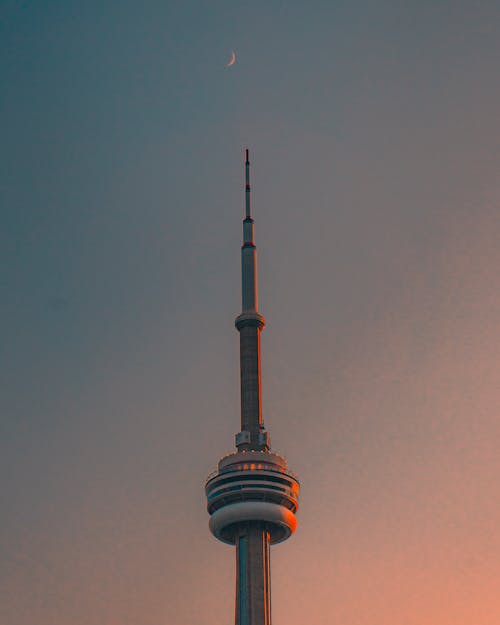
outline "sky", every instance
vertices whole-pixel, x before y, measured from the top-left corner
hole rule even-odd
[[[262,336],[264,418],[275,450],[284,454],[302,482],[298,532],[288,541],[272,548],[273,617],[275,625],[497,625],[500,620],[499,387],[500,327],[500,180],[498,173],[500,125],[500,6],[492,0],[394,1],[159,1],[4,0],[0,4],[0,211],[0,311],[3,334],[0,362],[0,625],[229,625],[234,622],[235,553],[209,533],[203,486],[219,457],[232,450],[239,425],[238,336],[233,324],[240,307],[240,246],[244,201],[244,148],[250,148],[261,311],[268,321]],[[237,62],[225,68],[234,50]]]

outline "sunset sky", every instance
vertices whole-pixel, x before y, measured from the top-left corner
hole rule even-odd
[[[250,149],[256,240],[259,252],[260,308],[268,323],[262,335],[264,417],[275,450],[285,455],[302,482],[299,528],[291,540],[272,548],[273,624],[278,625],[498,625],[500,621],[500,325],[500,5],[495,0],[389,1],[186,1],[4,0],[0,5],[0,228],[2,349],[0,363],[0,625],[234,625],[235,552],[209,534],[203,484],[220,456],[232,450],[239,425],[238,335],[232,323],[240,308],[240,250],[245,146]]]

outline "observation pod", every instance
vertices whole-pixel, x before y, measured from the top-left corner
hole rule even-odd
[[[298,506],[299,483],[297,477],[287,470],[285,459],[271,451],[243,451],[227,455],[220,460],[218,472],[208,478],[205,488],[207,499],[207,509],[210,515],[209,528],[216,538],[228,544],[235,545],[242,525],[254,522],[262,525],[269,534],[270,544],[278,543],[285,540],[295,531],[297,524],[295,516]]]

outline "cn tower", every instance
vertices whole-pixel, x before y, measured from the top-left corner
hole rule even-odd
[[[241,427],[235,438],[236,450],[220,459],[217,471],[207,479],[205,487],[210,530],[216,538],[227,544],[236,546],[236,598],[235,625],[271,625],[270,546],[285,540],[295,531],[297,523],[295,515],[298,507],[299,483],[295,475],[288,470],[285,459],[271,451],[269,435],[264,425],[262,414],[261,381],[260,336],[266,322],[258,310],[257,255],[254,239],[254,221],[251,214],[250,165],[248,149],[245,153],[245,217],[243,221],[243,242],[241,252],[242,274],[242,311],[234,321],[240,337]]]

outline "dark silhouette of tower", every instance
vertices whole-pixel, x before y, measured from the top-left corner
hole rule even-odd
[[[210,531],[220,540],[236,547],[236,625],[271,625],[270,562],[270,545],[286,540],[294,531],[297,523],[295,516],[298,505],[299,481],[287,468],[285,459],[270,450],[270,440],[262,419],[260,345],[260,335],[266,321],[258,311],[257,259],[254,241],[254,221],[251,216],[250,166],[248,150],[246,150],[245,166],[246,178],[245,190],[246,208],[243,224],[242,269],[242,312],[234,321],[240,336],[241,408],[241,431],[236,434],[236,451],[223,457],[219,462],[217,471],[208,478],[205,486]]]

